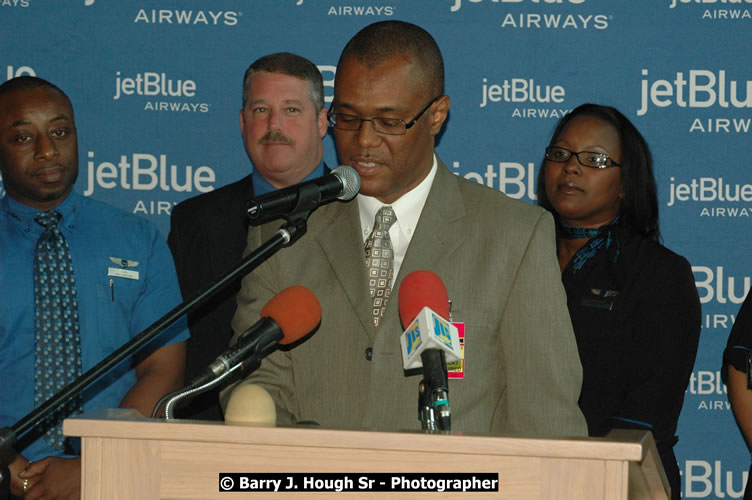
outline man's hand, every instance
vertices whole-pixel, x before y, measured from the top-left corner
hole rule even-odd
[[[66,458],[48,457],[31,464],[19,474],[20,479],[29,479],[28,487],[23,500],[49,499],[56,500],[75,500],[80,499],[81,491],[81,458]]]
[[[23,479],[19,478],[19,474],[26,468],[29,462],[26,458],[19,454],[18,454],[13,461],[9,464],[10,478],[10,492],[12,496],[23,497]],[[27,480],[27,486],[34,480]]]

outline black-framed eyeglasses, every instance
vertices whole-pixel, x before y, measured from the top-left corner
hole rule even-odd
[[[560,163],[566,163],[574,154],[580,164],[587,167],[602,169],[612,167],[619,167],[622,165],[612,160],[608,155],[602,153],[585,151],[578,152],[574,152],[562,147],[547,147],[545,151],[545,159],[549,161]]]
[[[329,111],[328,116],[329,125],[337,129],[342,130],[355,131],[359,130],[364,122],[371,122],[373,128],[375,132],[388,135],[404,135],[409,129],[415,125],[420,118],[430,107],[435,102],[442,96],[440,95],[433,99],[411,120],[408,123],[401,119],[395,118],[376,117],[368,119],[354,115]]]

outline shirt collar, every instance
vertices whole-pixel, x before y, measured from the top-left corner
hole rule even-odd
[[[14,218],[28,226],[32,226],[36,224],[34,218],[41,210],[18,202],[6,194],[1,201],[2,210],[6,212]],[[53,209],[61,214],[60,224],[72,228],[75,221],[75,216],[77,209],[80,196],[74,189],[67,198],[59,205]]]
[[[391,204],[396,216],[396,225],[409,242],[416,227],[429,193],[438,168],[436,156],[434,154],[432,167],[428,174],[418,185]],[[376,213],[385,204],[373,197],[357,194],[357,200],[360,214],[361,226],[366,237],[370,234]]]
[[[252,176],[252,183],[254,196],[259,196],[278,190],[274,186],[269,183],[261,174]],[[299,182],[303,182],[320,177],[324,175],[324,162],[323,159],[316,168],[303,179]]]

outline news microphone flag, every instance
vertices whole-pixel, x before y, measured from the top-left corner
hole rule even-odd
[[[462,359],[461,347],[457,328],[441,316],[428,307],[424,307],[406,329],[400,339],[402,348],[403,366],[405,370],[413,369],[422,367],[421,354],[428,349],[444,350],[447,363],[458,361]]]

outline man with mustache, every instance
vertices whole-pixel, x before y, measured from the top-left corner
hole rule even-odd
[[[322,303],[322,322],[317,332],[292,350],[272,353],[246,381],[266,388],[276,403],[279,424],[313,420],[329,428],[420,429],[417,408],[419,380],[403,370],[397,295],[403,279],[414,270],[437,272],[447,287],[454,321],[465,323],[464,364],[453,372],[448,384],[453,430],[471,433],[508,433],[542,436],[585,436],[588,430],[577,403],[581,386],[582,372],[556,259],[552,217],[548,212],[452,174],[435,153],[435,140],[448,116],[450,100],[444,92],[443,57],[433,37],[419,26],[399,21],[385,21],[366,26],[345,47],[336,70],[334,98],[329,114],[340,161],[353,167],[361,177],[361,191],[354,202],[325,204],[310,216],[307,233],[296,244],[275,255],[244,278],[233,323],[236,336],[257,319],[265,302],[285,287],[296,283],[310,288]],[[269,236],[275,229],[272,223],[249,235],[249,248]],[[379,269],[369,266],[379,259]]]
[[[172,258],[164,239],[150,222],[81,195],[73,189],[78,173],[77,131],[70,99],[57,86],[37,77],[22,76],[0,84],[0,167],[5,195],[0,201],[0,288],[3,297],[0,309],[0,372],[5,380],[0,391],[0,427],[11,426],[181,302],[181,298]],[[124,361],[71,399],[65,409],[20,437],[15,448],[19,453],[10,465],[11,494],[29,499],[47,498],[62,499],[80,498],[80,440],[63,437],[59,429],[63,418],[85,411],[113,407],[134,408],[148,416],[159,399],[165,394],[182,386],[187,332],[186,320],[180,320],[138,353]]]
[[[323,175],[328,171],[323,161],[323,138],[327,131],[322,75],[314,64],[301,56],[289,53],[276,53],[262,57],[251,64],[244,76],[240,123],[241,135],[254,172],[238,181],[214,191],[186,200],[173,208],[168,242],[174,256],[184,297],[189,297],[213,282],[241,258],[246,245],[248,226],[245,207],[247,199]],[[236,306],[235,297],[240,287],[239,280],[227,287],[210,301],[189,316],[190,338],[187,351],[186,380],[190,380],[204,369],[228,346],[232,333],[230,322]],[[178,416],[197,419],[222,420],[222,413],[218,403],[217,389],[199,396],[178,411]]]

